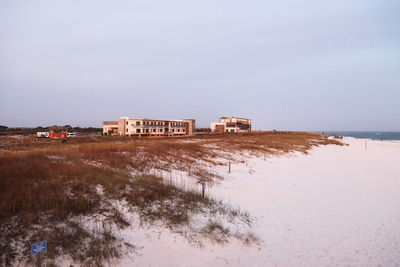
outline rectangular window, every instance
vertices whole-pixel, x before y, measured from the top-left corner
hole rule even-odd
[[[136,121],[136,126],[140,126],[140,121]]]
[[[146,129],[146,133],[149,133],[149,129]]]
[[[140,133],[142,131],[140,129],[136,129],[136,133]]]
[[[157,129],[153,128],[153,132],[156,132],[156,130]]]
[[[176,130],[179,132],[180,132],[180,129]]]
[[[160,127],[159,132],[163,132],[163,129],[161,128]]]
[[[185,132],[185,129],[182,129],[182,132]]]
[[[128,121],[126,121],[126,125],[128,125]]]
[[[126,129],[126,132],[128,132],[128,129]]]
[[[175,132],[175,129],[172,129],[172,132]]]

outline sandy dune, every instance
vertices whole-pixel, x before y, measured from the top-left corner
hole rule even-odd
[[[345,138],[344,142],[350,145],[342,147],[332,145],[315,148],[307,156],[298,153],[280,157],[251,159],[247,163],[232,165],[232,171],[221,184],[207,189],[207,193],[248,211],[257,218],[255,230],[264,242],[249,247],[234,241],[224,245],[212,244],[205,241],[203,248],[189,243],[180,236],[164,230],[143,230],[126,233],[134,243],[143,245],[138,254],[124,260],[117,265],[134,266],[379,266],[400,266],[400,142],[378,141],[369,141],[365,150],[365,140]],[[227,171],[221,168],[220,172]]]

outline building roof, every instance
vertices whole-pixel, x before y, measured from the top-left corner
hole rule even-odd
[[[239,119],[250,120],[252,119],[238,117],[232,116],[228,117],[222,117],[219,119],[229,119],[234,118]]]
[[[185,122],[185,120],[164,120],[156,119],[140,118],[136,118],[120,117],[123,118],[130,120],[134,120],[147,121],[158,121],[162,122],[160,121],[165,122]]]
[[[117,125],[118,123],[118,121],[103,121],[103,125]]]

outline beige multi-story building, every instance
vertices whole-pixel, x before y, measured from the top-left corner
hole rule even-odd
[[[195,120],[191,119],[179,120],[165,120],[143,119],[136,119],[125,117],[121,117],[116,121],[103,121],[103,134],[108,135],[115,135],[138,136],[140,137],[145,136],[190,136],[194,135],[195,131]]]
[[[236,117],[221,117],[219,122],[212,122],[211,125],[211,130],[212,132],[221,133],[227,132],[231,133],[244,132],[250,132],[251,130],[251,119],[242,118]]]

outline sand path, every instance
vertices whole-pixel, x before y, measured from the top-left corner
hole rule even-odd
[[[235,242],[223,246],[208,243],[202,248],[191,246],[182,238],[167,231],[136,233],[131,237],[144,246],[134,261],[127,259],[120,263],[126,266],[311,266],[400,266],[400,142],[376,141],[368,141],[365,151],[365,140],[345,138],[346,147],[332,146],[324,146],[313,149],[309,155],[294,154],[266,159],[253,159],[244,164],[232,165],[232,172],[223,183],[213,188],[207,189],[207,193],[213,195],[245,210],[259,219],[256,229],[263,242],[258,246],[247,247]]]

